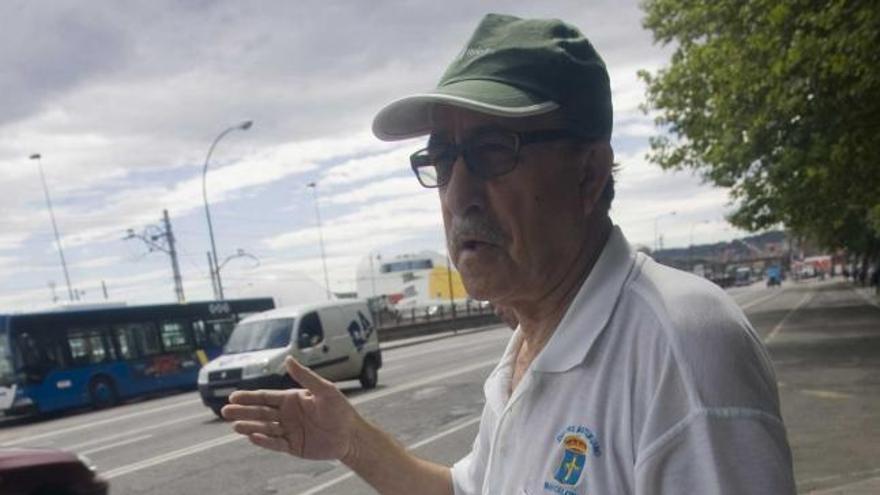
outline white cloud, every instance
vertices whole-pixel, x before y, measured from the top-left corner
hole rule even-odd
[[[396,143],[390,150],[369,156],[353,158],[326,170],[319,181],[322,187],[336,187],[343,186],[358,182],[375,179],[396,173],[409,168],[409,157],[416,149],[416,145],[409,141],[402,144]]]
[[[245,294],[272,273],[323,281],[307,182],[318,181],[331,286],[344,289],[353,278],[356,262],[372,249],[430,249],[442,245],[442,225],[436,193],[421,189],[408,171],[408,155],[421,145],[421,140],[382,144],[369,133],[371,119],[382,105],[400,96],[430,88],[470,34],[487,7],[479,2],[353,2],[342,8],[318,1],[280,2],[260,6],[231,1],[192,3],[165,0],[128,4],[61,1],[50,4],[23,2],[0,5],[0,65],[17,69],[0,73],[0,210],[4,213],[0,242],[0,305],[21,308],[46,304],[50,296],[46,282],[61,278],[40,180],[30,153],[40,153],[74,283],[94,301],[102,279],[109,284],[112,298],[141,302],[171,300],[170,271],[166,256],[151,256],[132,262],[135,245],[121,242],[126,229],[155,224],[163,208],[170,209],[178,238],[188,299],[211,297],[204,252],[208,245],[202,209],[201,168],[209,143],[227,126],[253,118],[254,128],[224,137],[212,158],[208,187],[221,255],[234,247],[270,251],[257,271],[236,262],[225,268],[231,293]],[[636,0],[550,1],[503,0],[492,8],[515,15],[563,18],[580,27],[599,50],[612,74],[618,159],[623,164],[614,211],[640,237],[650,238],[654,212],[674,208],[686,213],[664,224],[679,233],[697,212],[717,218],[723,210],[723,196],[687,174],[668,174],[643,160],[645,136],[654,135],[650,119],[638,110],[644,90],[634,73],[641,68],[655,70],[668,55],[639,25],[640,13]],[[432,34],[428,39],[418,25],[431,18]]]

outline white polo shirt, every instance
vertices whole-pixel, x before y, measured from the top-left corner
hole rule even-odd
[[[774,373],[768,355],[742,311],[720,288],[702,278],[658,264],[643,254],[634,252],[616,226],[600,257],[545,348],[538,354],[511,397],[508,393],[515,355],[523,334],[518,329],[484,387],[486,401],[473,451],[452,467],[455,494],[659,495],[672,494],[795,494],[791,457],[781,416]]]

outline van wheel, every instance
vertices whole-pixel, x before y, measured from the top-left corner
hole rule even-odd
[[[92,379],[89,386],[90,397],[92,404],[95,409],[101,409],[111,407],[118,403],[118,395],[113,381],[109,377],[99,376]]]
[[[364,389],[372,389],[376,387],[378,382],[378,368],[375,359],[369,356],[364,362],[359,378],[360,383]]]
[[[210,406],[211,409],[216,416],[220,419],[225,421],[225,420],[222,415],[221,411],[223,406]]]

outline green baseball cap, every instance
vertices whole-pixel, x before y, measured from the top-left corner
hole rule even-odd
[[[489,13],[483,19],[467,44],[448,67],[434,90],[401,98],[385,106],[373,120],[373,132],[380,139],[388,141],[405,139],[430,133],[432,129],[431,110],[435,104],[444,104],[459,107],[490,115],[515,118],[539,115],[561,109],[570,129],[589,137],[611,137],[613,113],[609,77],[604,63],[589,41],[575,27],[558,20],[536,20]]]

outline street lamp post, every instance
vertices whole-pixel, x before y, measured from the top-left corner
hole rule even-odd
[[[209,162],[215,147],[221,139],[234,130],[247,130],[252,126],[253,122],[249,120],[223,130],[214,140],[207,153],[203,169],[202,185],[204,205],[212,252],[213,264],[211,271],[216,284],[215,289],[215,297],[223,301],[224,297],[222,283],[220,277],[218,259],[207,194],[206,185],[206,177],[209,165]]]
[[[323,237],[317,190],[317,182],[310,182],[307,187],[313,189],[316,216],[319,236],[319,240],[321,255],[327,298],[328,300],[332,299],[330,288],[326,263],[326,258]]]
[[[41,153],[31,154],[29,158],[37,161],[38,167],[46,201],[51,220],[57,247],[66,283],[70,302],[73,302],[75,298],[70,279],[59,233],[47,184],[41,163]]]
[[[692,222],[690,229],[689,241],[688,262],[690,271],[693,272],[694,268],[693,258],[694,240],[693,238],[694,234],[694,230],[696,226],[710,223],[710,220],[704,220],[700,222]]]
[[[669,212],[657,215],[654,220],[654,250],[657,251],[660,249],[660,244],[658,234],[658,223],[660,218],[664,216],[673,216],[677,214],[676,210]]]
[[[259,258],[247,252],[243,249],[239,248],[236,253],[225,258],[220,264],[217,268],[217,272],[219,273],[221,269],[227,265],[231,260],[238,258],[249,258],[255,262],[254,269],[260,266]]]

